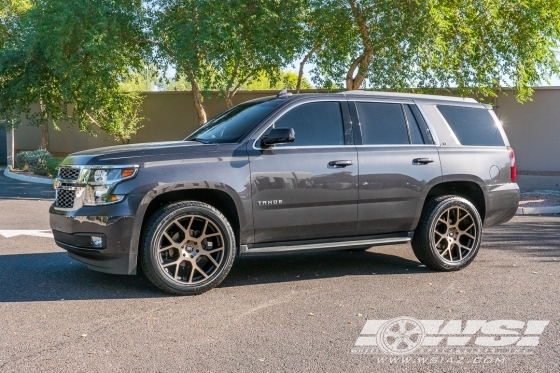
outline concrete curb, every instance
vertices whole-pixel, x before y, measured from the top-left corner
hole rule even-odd
[[[547,207],[519,207],[517,210],[516,215],[531,215],[552,214],[560,214],[560,206],[551,206]]]
[[[38,177],[21,175],[14,173],[13,173],[9,171],[9,167],[4,168],[4,176],[17,180],[26,182],[37,183],[42,184],[53,185],[53,179],[47,179]]]

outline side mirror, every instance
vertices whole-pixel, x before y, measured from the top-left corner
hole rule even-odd
[[[261,141],[261,147],[269,147],[275,144],[295,142],[295,132],[293,128],[273,128],[268,135],[263,137]]]

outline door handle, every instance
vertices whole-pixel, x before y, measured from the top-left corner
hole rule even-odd
[[[415,158],[414,160],[413,158],[413,163],[416,164],[426,164],[434,162],[435,161],[431,158]]]
[[[341,168],[353,165],[353,161],[349,160],[336,160],[328,163],[330,167],[331,166],[332,166],[336,168]]]

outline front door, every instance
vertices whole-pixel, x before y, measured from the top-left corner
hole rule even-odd
[[[249,143],[255,243],[304,239],[342,237],[354,235],[357,227],[358,173],[358,165],[357,152],[352,143],[351,130],[347,103],[344,99],[339,101],[326,101],[297,103],[285,109],[270,121],[275,128],[293,128],[295,132],[295,142],[262,149],[259,140]],[[264,135],[272,128],[272,124],[264,133]]]

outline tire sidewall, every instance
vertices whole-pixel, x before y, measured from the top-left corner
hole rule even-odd
[[[480,216],[476,208],[466,199],[459,197],[451,197],[439,203],[430,215],[430,219],[429,232],[427,237],[430,250],[433,258],[437,263],[438,265],[451,270],[457,270],[466,267],[476,256],[480,247],[482,236],[482,224]],[[434,239],[432,239],[438,219],[442,213],[451,207],[459,207],[465,209],[472,215],[477,232],[473,246],[467,257],[459,261],[453,262],[443,259],[435,245]]]
[[[163,211],[156,220],[152,230],[148,233],[149,241],[147,264],[151,267],[151,271],[157,278],[162,283],[174,291],[182,293],[195,293],[204,291],[217,285],[224,279],[232,265],[235,255],[235,240],[229,224],[220,216],[210,209],[199,205],[180,205],[169,211]],[[207,279],[201,282],[194,284],[182,284],[171,279],[164,271],[159,264],[158,249],[159,243],[163,230],[167,227],[169,223],[182,215],[192,215],[204,217],[212,221],[222,233],[224,241],[224,256],[217,270]]]

